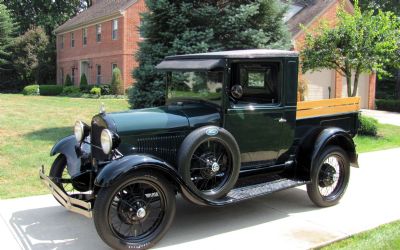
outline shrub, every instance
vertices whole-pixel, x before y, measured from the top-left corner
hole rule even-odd
[[[376,119],[369,117],[367,117],[360,115],[359,119],[360,121],[360,126],[358,132],[360,135],[375,136],[377,135],[377,129],[378,131],[377,125],[378,127],[378,122]]]
[[[30,85],[28,86],[27,86],[23,89],[22,94],[25,95],[29,95],[31,96],[36,95],[40,95],[40,92],[39,85]]]
[[[400,112],[400,100],[376,100],[376,105],[378,110],[382,110],[396,112]]]
[[[71,95],[78,96],[76,95],[81,94],[80,88],[73,86],[66,86],[68,87],[64,87],[63,90],[62,95],[67,95],[65,96]]]
[[[112,76],[111,89],[111,93],[115,95],[123,95],[124,91],[122,81],[122,77],[121,72],[119,68],[115,68],[113,71]]]
[[[101,96],[101,88],[97,87],[93,87],[90,91],[90,94],[94,95]]]
[[[64,85],[65,86],[73,86],[72,80],[70,75],[68,74],[66,75],[66,79]]]
[[[59,85],[40,85],[39,87],[40,91],[40,95],[47,96],[56,96],[60,95],[63,91],[63,87]]]
[[[85,74],[82,74],[81,77],[81,81],[79,85],[80,88],[81,86],[81,90],[83,88],[85,88],[89,85],[87,81],[87,78]]]
[[[111,85],[106,84],[104,85],[97,85],[95,86],[101,89],[101,95],[111,95]]]

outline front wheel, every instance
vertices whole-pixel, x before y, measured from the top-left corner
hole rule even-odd
[[[307,193],[314,204],[321,207],[329,207],[337,204],[343,196],[348,185],[350,174],[350,162],[347,153],[342,148],[335,146],[330,146],[325,149],[312,167],[311,174],[311,183],[307,185]]]
[[[103,240],[107,244],[114,249],[147,249],[155,245],[164,235],[172,223],[175,213],[175,196],[173,186],[160,174],[153,172],[137,172],[130,176],[125,177],[111,186],[100,190],[96,199],[93,212],[95,226],[99,235]]]

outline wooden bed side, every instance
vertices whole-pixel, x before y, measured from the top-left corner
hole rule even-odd
[[[298,102],[297,109],[297,119],[301,119],[306,118],[318,116],[331,115],[342,113],[358,112],[360,109],[360,97],[351,97],[349,98],[343,98],[331,99],[312,101]]]

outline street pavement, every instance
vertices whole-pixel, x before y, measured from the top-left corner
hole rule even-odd
[[[400,166],[398,161],[400,153],[400,148],[391,150],[369,153],[360,155],[360,169],[352,168],[350,183],[346,194],[339,205],[323,209],[315,207],[308,198],[304,187],[288,190],[223,208],[207,208],[194,206],[179,198],[177,204],[177,214],[172,227],[161,242],[155,247],[161,249],[308,249],[367,230],[392,221],[400,220],[400,199],[399,190]],[[33,249],[37,250],[54,249],[109,249],[98,236],[91,220],[69,212],[63,208],[49,195],[0,201],[0,221],[1,249]]]
[[[361,110],[362,114],[366,116],[372,117],[378,120],[380,123],[385,124],[389,124],[393,125],[400,126],[400,113],[390,112],[386,111],[372,110]]]

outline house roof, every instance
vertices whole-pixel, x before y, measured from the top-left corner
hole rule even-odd
[[[97,0],[95,4],[94,4],[89,8],[79,13],[79,14],[57,28],[53,31],[57,34],[66,32],[78,28],[82,26],[91,24],[101,20],[105,18],[115,16],[121,14],[122,11],[129,7],[133,4],[137,2],[137,0]]]
[[[288,26],[291,33],[293,37],[297,35],[301,30],[300,24],[307,25],[313,21],[315,17],[319,16],[322,12],[332,4],[338,1],[336,0],[294,0],[289,4],[297,6],[301,9],[287,21]],[[288,1],[283,1],[286,2]]]

